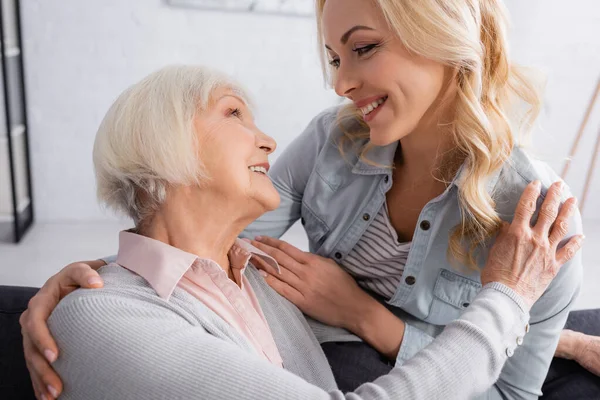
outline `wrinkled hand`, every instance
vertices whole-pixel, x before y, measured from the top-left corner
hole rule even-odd
[[[251,244],[276,259],[280,267],[281,275],[257,256],[252,259],[255,266],[266,273],[266,281],[273,289],[293,303],[303,312],[313,318],[327,324],[352,330],[355,316],[360,305],[361,301],[370,301],[370,296],[359,287],[355,280],[336,263],[332,260],[300,250],[288,243],[277,239],[266,237],[257,237]]]
[[[48,318],[61,299],[79,287],[92,288],[98,288],[103,286],[103,282],[100,276],[89,264],[99,263],[104,264],[100,261],[86,263],[78,262],[69,265],[50,278],[38,292],[29,302],[28,309],[19,317],[22,330],[24,353],[27,367],[29,371],[36,398],[40,400],[57,398],[62,390],[62,382],[50,364],[58,358],[58,348],[50,333],[47,324]]]
[[[574,198],[570,198],[560,207],[561,194],[563,187],[562,182],[556,182],[549,189],[540,210],[536,224],[532,228],[531,220],[536,209],[536,202],[540,194],[541,186],[538,180],[527,186],[517,206],[512,224],[504,223],[494,245],[490,251],[486,265],[481,274],[481,283],[500,282],[510,287],[521,296],[530,308],[542,295],[557,274],[561,265],[570,260],[581,247],[583,235],[573,236],[564,247],[558,249],[558,245],[568,232],[568,220],[575,213],[576,202]]]

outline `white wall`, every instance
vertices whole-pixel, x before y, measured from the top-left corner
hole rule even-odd
[[[260,15],[230,14],[169,7],[159,0],[23,0],[24,35],[28,98],[35,201],[38,221],[102,219],[106,217],[96,204],[91,154],[96,129],[104,114],[114,99],[124,88],[152,71],[168,63],[199,63],[213,66],[236,76],[254,95],[258,108],[257,124],[275,138],[282,149],[321,110],[337,102],[332,91],[325,91],[317,55],[314,23],[311,18],[277,17]]]
[[[533,149],[538,157],[549,163],[556,171],[560,173],[600,77],[600,0],[574,0],[567,2],[559,0],[504,0],[511,14],[512,26],[510,33],[513,57],[518,63],[535,67],[545,75],[547,82],[544,109],[537,128],[533,136]],[[571,164],[566,180],[575,195],[581,199],[585,177],[596,139],[600,134],[600,98],[598,98],[577,152]],[[597,159],[595,175],[585,204],[584,215],[587,219],[600,219],[600,154]]]
[[[237,76],[255,95],[259,111],[258,124],[267,132],[276,138],[282,149],[318,111],[336,102],[334,94],[323,87],[316,51],[313,19],[207,12],[198,10],[169,8],[161,0],[28,0],[23,2],[24,38],[35,201],[38,219],[45,221],[105,219],[106,215],[96,206],[91,158],[91,151],[96,128],[110,103],[123,88],[164,64],[175,62],[208,64]],[[545,114],[541,120],[544,131],[538,130],[534,136],[538,154],[543,156],[557,169],[561,167],[560,159],[566,155],[600,72],[600,2],[596,0],[574,0],[567,3],[559,0],[506,0],[515,22],[511,33],[515,57],[518,61],[542,67],[549,79]],[[597,107],[581,147],[581,154],[573,165],[568,181],[577,194],[581,189],[585,169],[596,133],[600,126],[600,107]],[[598,172],[586,209],[586,217],[600,219],[600,208],[594,206],[600,199],[600,172]]]

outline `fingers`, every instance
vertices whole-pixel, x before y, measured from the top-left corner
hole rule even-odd
[[[43,355],[49,363],[54,362],[58,355],[58,348],[50,333],[46,323],[49,316],[58,303],[58,289],[46,289],[42,288],[29,302],[28,309],[21,315],[20,320],[23,337],[31,341],[35,349],[35,353]],[[53,282],[51,278],[45,285],[53,285],[57,283]]]
[[[22,327],[23,335],[29,339],[37,349],[38,353],[43,354],[50,363],[54,361],[58,355],[58,348],[50,333],[46,323],[48,318],[62,297],[74,290],[79,286],[88,287],[101,287],[103,284],[101,279],[97,272],[90,268],[87,264],[79,263],[75,263],[68,266],[60,272],[49,279],[36,295],[29,301],[28,310],[21,315],[20,322]]]
[[[272,265],[267,262],[261,257],[256,255],[252,255],[251,257],[251,261],[253,264],[257,269],[265,271],[271,274],[278,274],[278,272]]]
[[[569,239],[566,245],[557,251],[556,256],[556,261],[559,266],[561,266],[572,259],[575,255],[581,248],[585,237],[584,235],[578,235]]]
[[[529,229],[532,217],[536,209],[536,203],[541,191],[541,181],[535,181],[527,185],[517,205],[513,221],[513,225],[520,227]]]
[[[265,280],[269,286],[275,290],[278,294],[284,297],[291,302],[297,306],[300,307],[304,298],[304,296],[297,290],[290,285],[285,282],[280,280],[276,277],[272,275],[266,275]]]
[[[280,247],[274,247],[266,243],[256,241],[252,241],[251,244],[255,247],[261,250],[275,259],[279,264],[284,266],[293,273],[297,275],[301,275],[302,265],[296,259],[292,257],[285,251],[281,249],[282,246],[284,250],[289,250],[290,247],[295,249],[295,247],[284,242],[287,246],[283,246],[282,244],[279,244]]]
[[[103,286],[103,281],[98,272],[85,263],[80,262],[71,264],[65,268],[65,274],[69,270],[65,277],[65,281],[60,283],[64,286],[82,287],[85,288],[98,288]]]
[[[297,262],[302,263],[306,258],[306,254],[305,252],[286,242],[281,240],[269,237],[257,236],[254,240],[280,250],[297,261]]]
[[[40,399],[44,396],[48,399],[56,399],[62,390],[62,383],[59,377],[44,357],[38,353],[31,341],[25,335],[23,343],[27,367],[29,371],[33,387],[37,398]]]
[[[552,248],[556,249],[556,248],[566,235],[568,231],[569,227],[569,219],[574,213],[576,205],[576,198],[571,197],[564,203],[559,212],[554,223],[551,228],[549,238],[549,242]]]
[[[256,264],[263,263],[257,267],[261,270],[263,270],[266,274],[274,276],[275,278],[284,282],[296,289],[296,290],[301,291],[303,283],[296,275],[283,265],[280,264],[280,273],[274,272],[275,273],[269,272],[273,270],[266,262],[260,259],[261,258],[253,255],[252,261],[259,260]],[[268,269],[264,268],[264,266],[268,266]]]
[[[548,190],[540,209],[538,218],[534,227],[532,228],[537,237],[542,238],[548,237],[548,233],[557,216],[561,201],[562,192],[564,185],[562,181],[559,181],[552,184]]]

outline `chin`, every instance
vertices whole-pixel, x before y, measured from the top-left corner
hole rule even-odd
[[[371,129],[370,134],[370,143],[376,146],[381,146],[381,147],[389,145],[399,140],[398,135],[394,135],[389,132],[389,130]]]
[[[410,130],[406,124],[397,123],[395,124],[383,125],[380,127],[376,126],[370,128],[370,142],[374,145],[383,147],[399,141],[410,133]]]
[[[272,191],[261,193],[261,196],[257,200],[264,212],[272,211],[278,208],[280,204],[280,197],[277,191],[273,187]]]

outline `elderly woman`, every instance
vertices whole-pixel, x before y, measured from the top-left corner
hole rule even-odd
[[[268,156],[275,148],[275,142],[255,126],[244,92],[228,78],[201,67],[175,66],[160,70],[125,91],[109,110],[97,133],[94,156],[99,198],[106,206],[125,213],[135,221],[135,229],[120,233],[117,261],[99,269],[105,285],[100,289],[79,289],[64,297],[47,321],[61,351],[54,365],[64,382],[63,398],[98,399],[102,398],[309,399],[468,398],[491,387],[506,360],[528,332],[528,311],[554,278],[560,265],[569,260],[580,247],[581,237],[575,237],[557,251],[574,204],[570,201],[558,211],[560,192],[555,185],[548,193],[543,206],[547,210],[533,228],[530,223],[540,191],[539,181],[527,186],[511,226],[506,225],[496,241],[482,275],[483,288],[461,318],[449,324],[430,346],[386,375],[345,395],[338,390],[325,355],[300,310],[273,290],[249,261],[253,256],[279,270],[276,260],[237,237],[250,222],[279,205],[279,197],[268,176]],[[56,396],[56,389],[35,387],[38,397]]]

